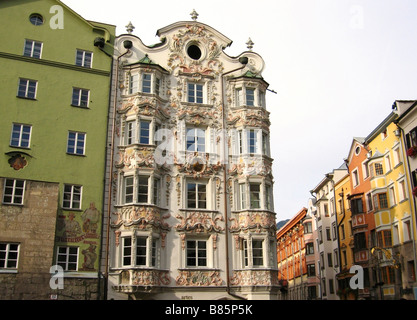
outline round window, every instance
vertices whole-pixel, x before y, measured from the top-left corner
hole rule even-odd
[[[199,60],[201,58],[202,54],[201,50],[200,49],[197,45],[193,44],[189,46],[187,50],[187,54],[194,60]]]
[[[29,18],[30,21],[33,25],[38,26],[42,25],[44,21],[42,16],[39,14],[31,14]]]

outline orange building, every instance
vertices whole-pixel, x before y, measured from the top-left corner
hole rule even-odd
[[[368,162],[370,156],[364,138],[354,138],[352,142],[347,161],[346,162],[349,169],[351,194],[346,195],[349,205],[348,211],[347,215],[351,215],[352,230],[354,242],[353,252],[354,254],[354,263],[363,267],[364,271],[364,289],[359,289],[357,296],[358,299],[370,299],[370,279],[371,271],[369,263],[370,261],[370,248],[373,246],[375,238],[375,222],[373,212],[370,177]]]
[[[313,228],[312,216],[308,214],[307,208],[302,208],[298,213],[279,230],[277,232],[277,248],[278,278],[282,287],[278,295],[278,300],[298,300],[317,299],[317,294],[316,273],[315,269],[314,258],[314,250],[310,250],[309,247],[314,245]],[[311,264],[307,264],[309,260],[313,261]],[[310,259],[312,255],[313,259]]]

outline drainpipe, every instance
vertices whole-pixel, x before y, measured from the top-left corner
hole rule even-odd
[[[109,258],[109,235],[110,231],[111,211],[111,207],[113,175],[114,148],[114,143],[116,120],[116,114],[117,98],[119,75],[119,67],[120,59],[125,55],[130,52],[130,48],[132,47],[132,43],[129,39],[124,42],[124,48],[128,50],[117,57],[116,64],[115,90],[114,96],[113,109],[113,117],[111,133],[111,139],[110,143],[111,147],[110,152],[110,168],[108,190],[108,204],[107,209],[108,213],[107,220],[106,248],[105,255],[106,253],[105,266],[105,271],[104,275],[105,281],[105,286],[104,299],[107,300],[108,283],[109,265],[108,266]]]
[[[228,158],[226,158],[227,151],[226,132],[225,134],[226,126],[225,112],[224,91],[224,77],[228,74],[241,70],[245,68],[248,61],[248,57],[240,57],[239,61],[243,66],[227,72],[221,75],[221,94],[222,116],[222,121],[224,152],[224,158],[225,156],[223,167],[223,177],[224,199],[224,205],[225,227],[225,239],[226,261],[226,290],[229,295],[238,299],[242,300],[242,299],[246,300],[246,298],[237,295],[231,292],[230,287],[230,280],[229,273],[230,275],[229,264],[229,239],[228,232],[229,234],[228,225],[228,209],[227,203],[228,199],[227,184],[227,172],[226,174]]]
[[[111,96],[111,87],[113,76],[112,70],[114,61],[113,56],[104,50],[103,48],[105,44],[105,39],[100,37],[96,37],[94,41],[94,45],[111,59],[110,68],[110,82],[108,99],[108,103],[110,106]],[[97,299],[100,300],[102,287],[101,284],[102,275],[101,268],[101,262],[99,262],[98,275],[98,292]],[[105,204],[105,188],[103,188],[103,194],[102,207],[104,210]],[[99,261],[101,261],[103,252],[102,248],[100,248],[99,257]],[[108,127],[109,121],[109,115],[107,115],[107,122],[106,127]],[[104,226],[102,222],[101,229],[101,234],[103,234],[103,230]],[[105,184],[105,173],[106,171],[104,167],[104,169],[104,186]],[[104,294],[106,295],[106,290],[104,290]],[[107,143],[109,141],[106,141],[106,145]],[[106,168],[106,163],[105,166]]]

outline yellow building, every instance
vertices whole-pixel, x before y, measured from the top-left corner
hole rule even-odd
[[[415,256],[412,227],[414,223],[414,212],[411,199],[412,195],[407,171],[407,167],[404,163],[404,149],[401,137],[401,132],[394,121],[399,116],[392,111],[373,131],[366,139],[365,143],[368,147],[368,167],[371,180],[371,190],[367,205],[373,207],[375,222],[375,231],[369,242],[371,266],[373,270],[373,278],[377,280],[378,286],[376,292],[378,299],[413,299],[412,291],[406,290],[410,285],[410,281],[414,276],[414,262]]]
[[[335,208],[338,230],[338,235],[340,255],[340,271],[337,275],[338,285],[338,294],[342,300],[353,299],[353,298],[349,291],[349,281],[353,274],[349,273],[350,269],[354,264],[354,240],[352,230],[351,211],[349,207],[349,203],[348,198],[351,194],[350,177],[348,171],[345,176],[335,183],[334,189],[335,191]]]

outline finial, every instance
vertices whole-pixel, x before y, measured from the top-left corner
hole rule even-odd
[[[195,9],[193,9],[193,11],[190,13],[192,20],[196,21],[199,14],[195,11]]]
[[[132,24],[133,23],[129,22],[128,25],[124,26],[126,27],[126,31],[130,34],[132,33],[135,28]]]
[[[251,39],[250,37],[246,43],[247,45],[247,47],[251,52],[252,50],[254,43]]]

